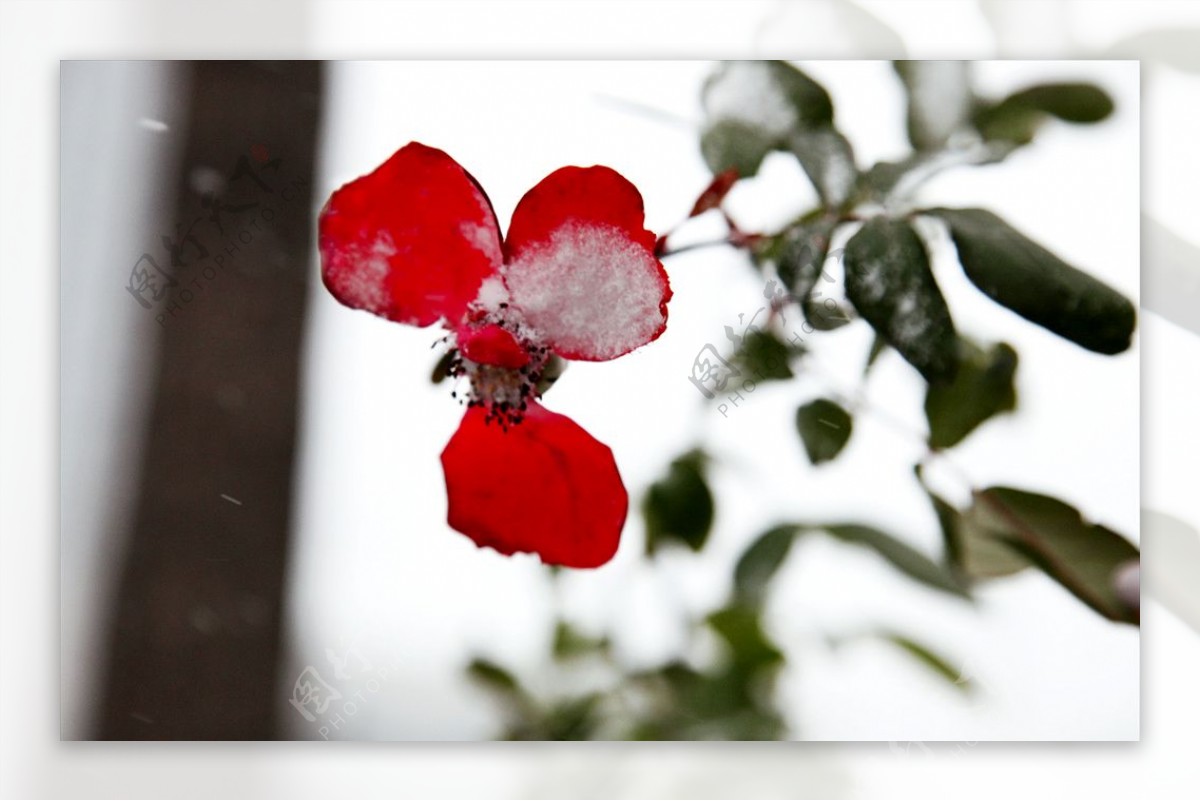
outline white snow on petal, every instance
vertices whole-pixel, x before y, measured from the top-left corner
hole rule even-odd
[[[706,87],[704,98],[706,111],[712,120],[735,120],[753,125],[777,136],[782,136],[793,130],[798,123],[796,110],[776,81],[767,62],[759,61],[735,61],[725,63],[721,71],[714,76]]]
[[[656,258],[619,229],[601,224],[568,223],[555,231],[547,242],[528,250],[506,268],[505,279],[513,302],[528,323],[544,341],[552,342],[558,350],[578,353],[599,359],[613,358],[646,343],[665,323],[660,307],[664,289]]]
[[[387,279],[390,267],[389,258],[397,253],[394,242],[388,233],[380,232],[370,247],[344,248],[338,259],[337,269],[331,272],[330,281],[339,296],[348,304],[377,314],[386,312],[390,304],[390,295],[387,285]]]
[[[490,312],[500,312],[500,304],[510,302],[509,292],[501,278],[493,276],[484,280],[481,285],[475,303],[478,308]]]
[[[473,221],[465,221],[460,224],[459,230],[466,240],[475,248],[488,256],[493,262],[498,264],[502,258],[499,240],[495,227],[490,225],[478,223]],[[491,213],[488,209],[485,219],[491,220]]]

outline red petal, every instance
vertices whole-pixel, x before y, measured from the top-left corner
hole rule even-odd
[[[457,332],[457,339],[460,350],[465,357],[477,363],[492,365],[516,370],[530,363],[530,355],[517,341],[511,333],[497,325],[492,324],[479,327],[465,326]]]
[[[599,567],[609,561],[616,552],[627,511],[628,498],[610,449],[593,438],[574,421],[531,402],[524,421],[503,431],[496,422],[485,423],[486,412],[481,406],[469,409],[441,456],[447,485],[450,526],[471,538],[477,545],[490,547],[504,554],[530,552],[538,554],[544,563],[579,568]]]
[[[502,259],[498,226],[489,200],[471,176],[446,153],[414,142],[404,146],[374,172],[351,182],[333,193],[319,217],[319,244],[324,284],[341,303],[399,322],[425,326],[441,318],[457,321],[477,295],[481,282],[496,271]]]
[[[654,252],[656,236],[644,228],[643,200],[634,185],[608,167],[587,168],[565,167],[548,176],[524,196],[515,210],[505,246],[504,279],[514,305],[560,356],[573,359],[604,360],[615,358],[657,338],[665,328],[670,288],[666,273]]]

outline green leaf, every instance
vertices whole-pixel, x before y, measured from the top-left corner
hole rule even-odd
[[[962,515],[958,509],[932,490],[925,481],[922,465],[918,464],[913,468],[917,479],[933,505],[942,535],[945,552],[945,562],[956,577],[961,577],[966,575],[962,568],[963,559],[960,528]]]
[[[968,693],[974,690],[974,686],[968,677],[963,676],[947,659],[928,647],[907,636],[893,632],[884,632],[879,636],[900,648],[934,673],[944,679],[961,692]]]
[[[831,98],[826,89],[801,70],[785,61],[775,59],[774,61],[750,62],[765,65],[769,72],[771,78],[796,113],[800,129],[824,128],[832,123],[834,112]]]
[[[832,400],[818,399],[799,407],[796,416],[796,425],[804,445],[808,458],[813,465],[818,465],[833,459],[840,453],[850,438],[852,431],[852,418],[849,412]]]
[[[705,478],[705,456],[697,450],[673,460],[665,477],[651,485],[643,499],[642,510],[646,526],[646,553],[651,556],[667,543],[681,544],[696,552],[702,549],[707,540],[714,517],[714,500]]]
[[[596,638],[583,634],[565,621],[560,620],[556,623],[552,646],[552,654],[556,660],[565,660],[585,656],[605,653],[609,646],[608,638]]]
[[[859,177],[852,147],[846,137],[830,126],[812,131],[800,132],[789,139],[789,148],[796,157],[815,188],[823,204],[832,207],[841,207],[850,199]]]
[[[944,146],[952,134],[964,126],[969,119],[974,99],[970,83],[970,62],[958,60],[932,61],[904,61],[892,62],[905,87],[907,98],[907,130],[910,142],[917,151],[935,150]]]
[[[548,709],[534,732],[521,739],[543,741],[572,741],[589,740],[597,726],[596,710],[603,697],[598,693],[590,693],[579,697],[563,699],[556,702]]]
[[[1014,145],[1025,145],[1031,142],[1046,118],[1045,114],[1035,109],[1018,105],[1006,105],[1002,103],[993,105],[982,104],[974,114],[974,123],[981,136],[988,141],[1010,142]]]
[[[876,217],[866,223],[847,243],[844,255],[846,295],[857,311],[875,330],[931,383],[953,380],[957,365],[957,337],[948,308],[932,274],[924,244],[906,221]]]
[[[1136,310],[1128,299],[1102,282],[1071,266],[1014,229],[998,216],[983,209],[939,209],[929,211],[946,222],[958,251],[959,260],[969,279],[989,297],[1025,318],[1087,349],[1104,354],[1120,353],[1129,347],[1136,322]]]
[[[1032,86],[1011,95],[1001,102],[1000,106],[1021,107],[1037,110],[1062,120],[1075,123],[1093,123],[1101,121],[1110,116],[1114,109],[1113,101],[1105,91],[1094,85],[1086,83],[1053,83]]]
[[[864,377],[869,373],[888,346],[886,340],[876,333],[873,339],[863,370]]]
[[[756,538],[740,557],[734,569],[734,597],[743,605],[754,607],[761,605],[770,582],[787,557],[797,532],[795,525],[783,525],[772,528]]]
[[[445,380],[448,376],[451,368],[457,359],[458,355],[457,349],[451,348],[444,353],[439,359],[435,365],[431,373],[430,379],[432,384],[438,384]]]
[[[959,369],[954,381],[945,384],[931,385],[927,388],[924,408],[930,431],[929,444],[936,449],[949,448],[959,443],[978,426],[995,415],[1015,409],[1017,401],[1014,379],[1018,361],[1017,353],[1006,343],[998,343],[986,351],[964,338],[960,343],[960,356]]]
[[[786,150],[792,138],[799,133],[830,127],[833,115],[832,101],[824,88],[792,65],[781,61],[724,61],[703,85],[702,97],[706,118],[701,137],[701,152],[714,175],[733,168],[743,177],[753,176],[770,150]]]
[[[728,644],[733,664],[743,671],[751,671],[766,666],[777,664],[783,660],[783,655],[762,631],[758,610],[742,605],[734,605],[723,608],[709,615],[705,622]]]
[[[851,312],[833,297],[819,298],[820,293],[818,289],[802,302],[801,307],[808,325],[814,330],[821,331],[830,331],[838,329],[850,323],[852,319]]]
[[[841,541],[866,547],[874,551],[897,569],[911,578],[928,586],[964,598],[969,597],[965,587],[949,571],[909,545],[873,527],[855,524],[840,524],[815,527],[828,533]]]
[[[705,127],[701,135],[701,153],[707,166],[716,176],[731,170],[743,178],[755,175],[765,157],[776,146],[777,138],[749,124],[736,120],[721,120]]]
[[[981,576],[1010,573],[1030,564],[1036,566],[1104,617],[1115,621],[1138,623],[1138,611],[1127,606],[1118,596],[1114,579],[1117,569],[1139,558],[1138,550],[1132,543],[1105,527],[1085,521],[1077,509],[1052,497],[1005,487],[992,487],[975,493],[972,505],[963,518],[961,530],[964,550],[964,565],[970,574]],[[981,559],[984,554],[990,558],[1006,551],[1008,562],[999,564]]]
[[[492,661],[481,658],[475,658],[468,666],[467,671],[469,678],[488,690],[502,696],[513,698],[522,694],[521,687],[515,678],[505,669]]]
[[[976,111],[974,119],[976,127],[985,139],[1010,141],[1019,144],[1028,144],[1042,123],[1048,116],[1074,123],[1095,123],[1107,118],[1112,112],[1114,107],[1111,97],[1099,87],[1084,83],[1052,83],[1033,86],[1010,95],[998,103],[981,105]]]
[[[778,243],[775,249],[777,262],[776,269],[779,278],[794,297],[803,302],[808,300],[818,284],[837,222],[836,218],[822,217],[812,221],[805,221],[791,226],[776,238]]]
[[[789,363],[791,357],[804,351],[784,342],[768,330],[752,329],[745,334],[740,345],[731,358],[731,362],[756,382],[790,379],[794,375]]]

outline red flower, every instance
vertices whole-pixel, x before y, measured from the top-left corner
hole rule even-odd
[[[615,554],[629,501],[610,449],[568,418],[541,407],[537,387],[552,356],[593,361],[613,359],[657,338],[665,329],[670,287],[663,267],[654,254],[655,235],[644,229],[643,201],[635,186],[607,167],[565,167],[550,174],[520,200],[504,240],[489,200],[477,182],[443,151],[410,142],[375,171],[334,191],[319,217],[323,283],[341,303],[399,322],[424,327],[440,320],[452,333],[457,351],[451,372],[469,379],[468,411],[442,454],[448,497],[450,527],[502,553],[534,552],[546,563],[582,568],[602,565]]]

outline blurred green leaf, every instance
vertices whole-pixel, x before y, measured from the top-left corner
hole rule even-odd
[[[846,294],[858,313],[930,383],[952,381],[957,367],[957,336],[948,308],[932,274],[924,244],[906,221],[877,217],[868,221],[847,243],[844,255]]]
[[[762,605],[770,582],[787,557],[797,532],[795,525],[783,525],[772,528],[755,539],[740,556],[734,571],[734,596],[741,605],[753,607]]]
[[[930,500],[939,524],[945,550],[945,563],[952,574],[959,578],[965,575],[962,569],[963,558],[961,542],[961,512],[932,489],[925,481],[922,464],[914,466],[914,472],[921,486]]]
[[[870,349],[864,366],[863,375],[865,376],[869,373],[888,346],[886,340],[877,333],[873,337],[872,345]]]
[[[709,615],[705,622],[729,645],[731,662],[742,669],[752,670],[777,664],[783,660],[783,654],[779,651],[762,630],[758,610],[752,607],[736,604],[719,610]]]
[[[855,524],[841,524],[812,527],[826,532],[841,541],[866,547],[874,551],[894,567],[911,578],[928,586],[964,598],[969,597],[966,589],[951,572],[909,545],[873,527]]]
[[[743,178],[755,175],[765,157],[776,145],[776,139],[768,133],[746,123],[735,120],[720,120],[705,128],[701,135],[701,153],[707,166],[716,175],[732,171]]]
[[[801,348],[789,345],[781,340],[772,331],[761,329],[751,329],[744,336],[739,347],[732,356],[731,362],[756,382],[791,379],[794,375],[789,362],[792,357],[803,352]]]
[[[609,647],[609,642],[607,638],[597,638],[583,634],[564,620],[560,620],[556,623],[552,646],[552,654],[556,660],[565,660],[585,656],[605,653]]]
[[[796,418],[796,426],[802,440],[807,456],[813,465],[819,465],[835,458],[842,450],[850,438],[852,431],[852,416],[842,407],[830,399],[818,399],[798,407]]]
[[[503,696],[514,696],[520,694],[522,691],[518,682],[507,670],[492,661],[481,658],[476,658],[468,665],[467,672],[469,677],[484,688]]]
[[[776,238],[777,243],[773,251],[778,276],[793,297],[803,302],[807,300],[817,287],[828,252],[832,236],[837,224],[836,218],[821,217],[814,220],[801,222],[791,226]]]
[[[682,663],[674,662],[659,669],[638,674],[633,680],[651,692],[648,711],[633,729],[632,738],[640,740],[753,740],[778,739],[784,731],[783,722],[775,712],[768,697],[758,691],[769,684],[769,670],[743,670],[733,664],[712,673],[702,673]]]
[[[954,132],[962,128],[969,119],[974,99],[970,82],[970,62],[959,60],[929,60],[913,61],[906,60],[892,62],[905,87],[907,98],[907,130],[910,142],[916,150],[935,150],[944,146]]]
[[[451,348],[444,353],[439,359],[435,365],[431,373],[430,379],[433,384],[438,384],[445,380],[448,376],[451,368],[458,356],[458,349]]]
[[[786,61],[776,60],[772,61],[750,62],[763,65],[767,68],[771,79],[777,86],[796,113],[799,129],[811,129],[824,127],[832,124],[834,112],[831,98],[825,88],[801,70]]]
[[[930,431],[929,443],[935,449],[949,448],[959,443],[978,426],[995,415],[1015,409],[1017,401],[1014,380],[1018,359],[1016,352],[1006,343],[997,343],[986,351],[963,338],[960,342],[960,359],[958,373],[953,381],[945,384],[931,385],[927,388],[924,408]]]
[[[643,499],[642,510],[646,526],[646,553],[651,556],[667,543],[681,544],[698,553],[707,541],[714,517],[714,501],[705,477],[706,458],[700,451],[693,451],[678,458],[672,462],[665,477],[651,485]]]
[[[1099,87],[1085,83],[1052,83],[1033,86],[1014,93],[995,104],[980,104],[974,115],[975,126],[985,139],[1010,141],[1019,144],[1028,144],[1046,117],[1054,117],[1071,123],[1095,123],[1107,118],[1114,109],[1111,97]]]
[[[974,114],[974,123],[979,133],[985,140],[1008,142],[1018,145],[1030,144],[1046,118],[1045,114],[1036,109],[1018,105],[990,104],[982,104]]]
[[[802,303],[802,310],[808,323],[816,331],[829,331],[836,330],[850,323],[852,319],[851,312],[831,297],[818,299],[815,293]]]
[[[1133,544],[1108,528],[1085,521],[1077,509],[1052,497],[1005,487],[992,487],[975,493],[972,505],[963,517],[961,526],[964,566],[969,575],[983,577],[1008,574],[1032,563],[1104,617],[1115,621],[1138,623],[1138,612],[1120,601],[1114,579],[1117,569],[1139,558],[1138,550]],[[1003,553],[1004,561],[995,561]]]
[[[708,166],[716,174],[732,169],[745,178],[756,174],[765,156],[772,150],[787,150],[792,139],[806,132],[830,127],[833,115],[832,101],[825,89],[800,70],[784,61],[727,61],[720,64],[703,86],[702,97],[706,118],[701,137],[701,151]]]
[[[539,397],[547,393],[567,369],[569,364],[566,360],[556,354],[551,354],[544,366],[537,382],[536,391]]]
[[[884,639],[900,648],[934,673],[948,682],[957,690],[968,694],[974,690],[974,686],[969,678],[964,676],[945,658],[929,647],[907,636],[893,632],[882,632],[880,636]]]
[[[811,131],[800,132],[789,138],[788,148],[797,158],[816,190],[823,204],[829,207],[841,207],[850,199],[858,181],[858,171],[852,147],[846,137],[830,126]]]
[[[1129,348],[1136,321],[1136,310],[1128,299],[1103,283],[1066,263],[1017,231],[996,215],[983,209],[939,209],[929,211],[945,221],[958,251],[959,260],[969,279],[989,297],[1025,318],[1087,349],[1104,354],[1116,354]]]
[[[1083,83],[1052,83],[1033,86],[1015,93],[1000,102],[1000,106],[1029,108],[1040,111],[1062,120],[1075,123],[1093,123],[1101,121],[1110,116],[1114,109],[1113,101],[1106,92],[1093,84]]]
[[[597,724],[596,711],[603,697],[598,693],[590,693],[578,697],[563,699],[553,704],[539,722],[534,735],[526,736],[520,739],[542,741],[574,741],[590,739]]]

